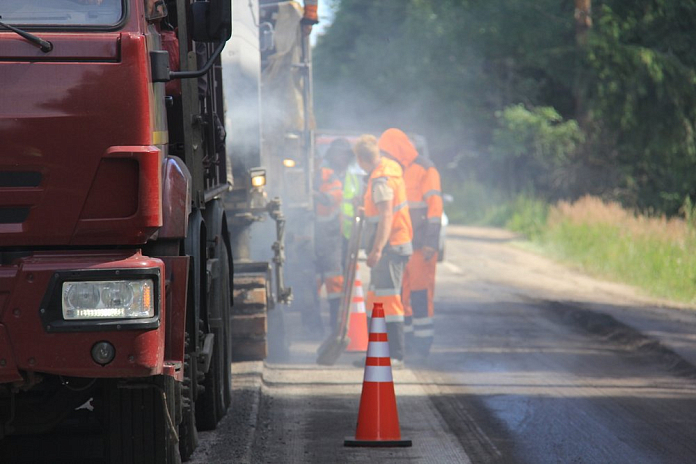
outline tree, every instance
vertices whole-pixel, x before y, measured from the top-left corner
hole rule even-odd
[[[574,147],[563,167],[564,189],[549,196],[591,193],[622,201],[629,206],[675,213],[686,195],[696,196],[696,145],[693,138],[696,119],[696,51],[692,45],[693,30],[696,25],[696,0],[574,0],[437,0],[344,0],[338,1],[334,23],[319,40],[315,51],[316,102],[319,126],[374,131],[394,126],[426,135],[439,165],[463,158],[459,171],[475,172],[481,181],[498,184],[502,175],[497,155],[500,131],[506,129],[506,120],[496,116],[519,107],[534,115],[539,108],[552,108],[563,123],[577,120],[585,141]],[[527,179],[520,177],[515,185],[525,185]]]

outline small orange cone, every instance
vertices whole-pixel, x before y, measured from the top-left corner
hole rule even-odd
[[[344,446],[355,447],[411,447],[413,441],[401,438],[388,343],[388,336],[382,303],[374,303],[370,327],[369,342],[365,366],[364,378],[355,437],[345,439]]]
[[[365,302],[361,280],[359,274],[359,266],[356,262],[356,275],[353,288],[350,309],[348,335],[350,342],[346,349],[349,352],[359,352],[366,351],[368,347],[368,341],[367,320]]]

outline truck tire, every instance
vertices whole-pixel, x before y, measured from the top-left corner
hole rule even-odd
[[[222,325],[211,329],[215,336],[210,369],[206,375],[204,382],[205,390],[199,398],[196,406],[198,429],[203,430],[212,430],[216,428],[218,422],[226,413],[227,408],[231,401],[231,365],[230,318],[230,269],[226,244],[222,240],[220,245],[216,249],[216,256],[218,260],[219,272],[218,278],[213,280],[209,297],[210,311],[221,315]]]
[[[151,379],[144,379],[139,382],[125,382],[121,380],[108,380],[104,382],[104,399],[106,432],[105,437],[105,451],[106,461],[110,464],[181,464],[181,458],[178,446],[176,416],[177,400],[175,380],[168,376],[158,376]]]
[[[221,304],[223,304],[223,318],[225,330],[225,371],[223,387],[224,398],[223,409],[226,413],[232,402],[232,373],[231,369],[232,359],[232,342],[231,338],[232,330],[232,320],[231,315],[232,293],[231,264],[229,252],[227,245],[223,242],[221,249],[220,280],[223,290],[221,297]]]

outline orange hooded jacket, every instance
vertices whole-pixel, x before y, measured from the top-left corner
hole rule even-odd
[[[441,190],[440,175],[431,160],[419,155],[416,149],[405,133],[398,129],[390,128],[383,133],[378,142],[379,149],[399,163],[404,171],[403,176],[406,186],[407,196],[413,229],[413,249],[428,247],[438,250],[441,221],[443,206]]]

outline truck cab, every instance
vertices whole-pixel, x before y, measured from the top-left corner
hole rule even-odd
[[[196,445],[198,429],[213,429],[230,404],[232,257],[223,196],[233,184],[226,165],[223,101],[219,55],[231,33],[231,2],[178,0],[6,0],[0,12],[0,232],[0,438],[45,433],[75,415],[76,409],[88,403],[93,430],[102,433],[105,462],[178,462],[189,457]]]

